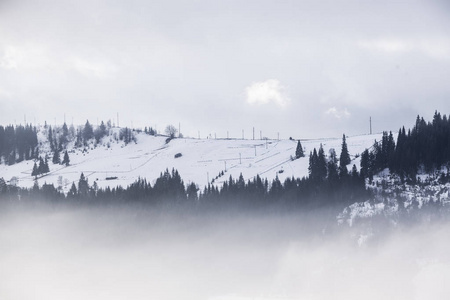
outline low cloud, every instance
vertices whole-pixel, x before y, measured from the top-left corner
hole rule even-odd
[[[409,42],[404,40],[394,39],[377,39],[373,40],[366,40],[358,42],[358,46],[361,48],[385,52],[394,53],[400,53],[409,51],[413,49],[413,45]]]
[[[286,92],[286,87],[282,86],[279,80],[275,79],[270,79],[265,81],[252,83],[251,85],[246,88],[246,101],[250,104],[259,104],[257,105],[266,104],[272,102],[280,106],[286,106],[290,101],[290,99]]]
[[[363,40],[358,42],[358,46],[363,49],[393,54],[396,53],[400,54],[414,51],[434,59],[450,61],[450,39],[443,37],[438,38],[418,39],[381,39]]]
[[[77,57],[76,58],[72,58],[71,63],[72,67],[79,72],[85,76],[90,78],[95,77],[103,79],[110,78],[114,77],[118,71],[118,67],[111,63],[106,61],[90,61]]]
[[[214,213],[182,212],[130,206],[117,209],[113,207],[59,208],[40,206],[36,209],[22,210],[17,207],[0,210],[0,243],[7,246],[0,247],[0,299],[93,299],[97,300],[110,299],[206,300],[291,299],[409,299],[447,299],[450,292],[450,286],[445,282],[450,275],[449,244],[450,225],[447,220],[434,224],[419,223],[397,228],[388,229],[389,220],[378,219],[354,224],[351,228],[337,225],[329,219],[329,214],[273,211],[273,213]],[[369,237],[361,244],[356,242],[362,237]]]
[[[351,115],[347,108],[341,109],[337,109],[336,107],[332,107],[325,111],[326,116],[327,115],[330,115],[336,118],[337,119],[349,118]]]

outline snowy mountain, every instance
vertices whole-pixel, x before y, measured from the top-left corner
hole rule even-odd
[[[82,172],[91,184],[95,181],[99,187],[127,186],[139,178],[145,178],[151,183],[166,169],[177,169],[185,183],[195,182],[201,189],[209,183],[219,186],[231,176],[236,179],[242,173],[245,180],[253,178],[257,175],[272,181],[277,175],[282,182],[288,177],[299,177],[308,176],[309,153],[322,144],[326,154],[333,148],[339,156],[341,150],[342,138],[328,138],[301,140],[306,156],[292,161],[297,144],[297,140],[266,140],[177,138],[166,142],[168,136],[153,136],[140,132],[135,132],[136,142],[126,144],[117,138],[119,128],[112,128],[111,133],[103,138],[97,144],[94,140],[85,147],[74,147],[75,141],[68,143],[67,148],[70,158],[70,166],[50,163],[52,154],[45,129],[41,127],[38,132],[40,155],[49,157],[50,172],[37,178],[40,186],[45,183],[60,187],[64,192],[68,191],[72,183],[78,181]],[[34,160],[28,160],[9,166],[4,164],[0,164],[0,176],[10,183],[23,187],[33,187],[35,176],[31,176]],[[375,140],[380,140],[381,134],[347,137],[347,144],[352,160],[347,169],[354,164],[359,168],[359,155],[365,149],[371,147]]]
[[[193,182],[202,190],[209,184],[219,187],[231,177],[238,178],[241,173],[245,181],[252,179],[258,175],[271,181],[277,177],[283,182],[287,178],[298,178],[307,177],[309,173],[309,153],[322,145],[326,156],[332,148],[339,157],[342,144],[342,138],[326,138],[301,140],[305,156],[294,160],[298,140],[266,140],[169,138],[162,135],[151,135],[137,131],[133,132],[133,139],[126,142],[118,137],[124,131],[119,128],[109,128],[109,134],[97,140],[93,138],[83,145],[77,144],[74,136],[65,146],[70,156],[69,166],[51,163],[53,154],[49,140],[48,128],[40,127],[37,131],[40,157],[48,157],[50,172],[37,177],[38,185],[51,184],[67,194],[73,182],[77,184],[82,172],[90,184],[96,183],[99,188],[122,186],[126,187],[140,178],[144,178],[152,184],[167,169],[176,169],[186,184]],[[445,168],[431,174],[421,170],[418,175],[418,183],[401,182],[398,176],[392,176],[388,168],[376,174],[371,182],[366,178],[366,187],[374,193],[373,199],[361,199],[345,208],[337,217],[338,224],[355,228],[357,241],[362,243],[373,235],[374,228],[370,225],[373,219],[384,218],[394,226],[402,218],[414,218],[418,209],[426,208],[420,218],[432,218],[426,212],[446,206],[450,200],[449,195],[450,183],[441,181],[442,174],[447,174]],[[25,160],[12,165],[0,164],[0,176],[10,184],[31,189],[35,182],[35,177],[31,175],[35,160]],[[383,138],[380,134],[364,135],[347,137],[346,141],[351,159],[347,169],[351,170],[353,165],[360,169],[361,152],[373,146],[375,140],[379,141]]]

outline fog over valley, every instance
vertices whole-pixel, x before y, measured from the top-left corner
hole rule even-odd
[[[361,229],[329,222],[327,213],[316,211],[308,213],[268,212],[240,213],[236,211],[216,212],[181,211],[162,209],[147,210],[137,207],[119,208],[63,208],[55,209],[38,207],[33,209],[16,208],[2,211],[0,221],[0,299],[212,299],[217,300],[258,299],[444,299],[450,290],[445,281],[450,274],[450,245],[447,238],[450,233],[449,222],[386,229],[375,238],[364,243],[358,243],[356,236]]]

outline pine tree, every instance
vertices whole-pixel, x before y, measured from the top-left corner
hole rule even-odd
[[[45,167],[45,163],[43,159],[41,158],[43,157],[39,157],[39,163],[38,170],[37,174],[39,175],[45,173],[46,168]]]
[[[99,126],[102,137],[106,135],[107,134],[106,127],[103,121],[101,121],[100,128]]]
[[[319,151],[318,150],[317,164],[318,178],[322,179],[320,180],[325,180],[327,176],[327,167],[326,160],[322,144],[320,144]]]
[[[0,195],[6,193],[8,189],[8,187],[3,177],[0,177]]]
[[[39,174],[38,166],[37,165],[35,161],[31,175],[35,177],[36,178]]]
[[[78,193],[75,183],[73,182],[71,187],[67,195],[67,198],[76,198],[78,194]]]
[[[364,181],[364,180],[360,175],[355,164],[353,164],[351,172],[351,190],[355,191],[356,190],[360,187],[365,186]]]
[[[96,198],[98,190],[98,185],[96,181],[95,180],[92,186],[89,190],[89,194],[91,198]],[[140,195],[136,196],[136,198],[140,197],[138,196]]]
[[[58,150],[61,151],[65,148],[66,148],[67,144],[69,140],[69,131],[67,126],[66,123],[64,123],[62,129],[62,133],[59,138],[59,145]]]
[[[67,138],[69,133],[68,127],[67,126],[65,122],[64,123],[62,129],[63,130],[62,135]]]
[[[197,193],[198,189],[196,185],[193,183],[189,184],[186,191],[188,200],[193,201],[194,201],[198,200],[198,196]]]
[[[272,182],[271,189],[270,187],[269,194],[272,199],[278,199],[282,196],[283,190],[283,186],[278,177],[278,175],[277,174],[275,178]]]
[[[338,162],[336,153],[334,149],[332,147],[329,151],[329,159],[327,163],[327,177],[329,182],[331,183],[335,183],[337,182],[339,177],[338,174],[338,169],[337,162]]]
[[[39,191],[39,184],[36,178],[35,178],[33,186],[33,189],[32,189],[34,193],[40,192]]]
[[[60,155],[58,150],[56,149],[55,149],[52,160],[53,164],[60,164],[61,160],[60,162]]]
[[[48,158],[46,157],[44,162],[44,166],[43,170],[44,172],[42,173],[49,173],[50,171],[48,162]]]
[[[354,163],[352,167],[352,171],[351,173],[352,177],[357,178],[359,177],[359,172],[358,174],[357,168],[355,164]]]
[[[342,143],[342,147],[339,161],[339,165],[341,169],[346,168],[346,167],[351,161],[347,146],[345,134],[343,136]]]
[[[67,151],[66,149],[62,163],[63,164],[67,166],[69,166],[70,161],[69,156]]]
[[[362,152],[361,156],[360,167],[361,176],[365,177],[366,179],[369,175],[370,162],[369,159],[369,153],[368,149],[366,149]]]
[[[298,141],[295,154],[297,159],[305,156],[300,140],[298,140]]]
[[[53,140],[53,135],[52,128],[53,127],[49,126],[48,135],[48,140],[50,144],[50,147],[52,151],[55,149],[54,141]]]
[[[94,136],[97,143],[107,134],[106,127],[103,121],[101,121],[101,125],[94,131]]]
[[[82,133],[81,129],[77,129],[76,135],[76,139],[75,146],[77,147],[81,147],[82,145]]]
[[[84,144],[87,145],[87,142],[94,137],[93,127],[92,126],[89,122],[88,119],[83,130],[83,134]]]
[[[313,152],[310,152],[309,161],[309,166],[308,168],[309,172],[309,176],[311,179],[315,179],[317,176],[317,159],[318,159],[317,155],[317,151],[314,147]]]
[[[89,189],[88,180],[85,178],[84,173],[81,173],[80,178],[78,184],[78,192],[81,197],[85,197],[88,195]]]

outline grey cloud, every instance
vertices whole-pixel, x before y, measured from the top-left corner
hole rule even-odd
[[[450,74],[446,50],[450,19],[442,3],[430,1],[411,1],[407,4],[389,1],[368,2],[352,1],[238,1],[112,1],[107,4],[102,1],[55,2],[47,1],[7,2],[0,12],[0,99],[2,103],[13,101],[10,108],[0,113],[0,117],[8,123],[27,115],[37,114],[40,121],[57,118],[61,123],[63,113],[71,114],[81,121],[87,118],[109,119],[121,110],[124,122],[138,126],[158,123],[161,128],[167,123],[182,122],[187,131],[192,133],[231,130],[239,132],[242,127],[260,126],[263,131],[273,130],[296,136],[340,135],[343,131],[352,134],[362,133],[357,118],[368,119],[369,115],[385,120],[385,130],[396,130],[399,125],[408,124],[418,113],[426,115],[439,109],[446,113],[449,109],[446,97],[450,91],[446,79]],[[247,109],[244,90],[254,82],[264,82],[272,78],[289,89],[290,109],[268,111],[262,107]],[[338,123],[325,119],[323,112],[332,107],[341,108],[348,107],[351,117]],[[389,52],[389,47],[406,48],[403,52]],[[396,115],[395,120],[387,120],[387,115]],[[37,109],[45,103],[47,109]]]

